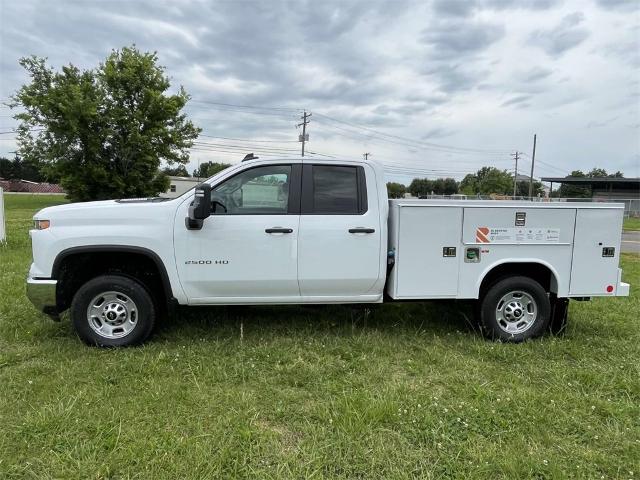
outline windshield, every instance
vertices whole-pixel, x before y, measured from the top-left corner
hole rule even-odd
[[[198,184],[207,182],[210,183],[209,180],[217,177],[222,175],[229,170],[235,167],[237,165],[230,165],[230,166],[218,172],[212,176],[207,178],[202,178],[200,182],[194,184],[194,186],[176,198],[181,198],[181,197],[189,195]]]

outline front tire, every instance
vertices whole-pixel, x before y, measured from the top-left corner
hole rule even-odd
[[[128,277],[117,275],[103,275],[90,280],[81,287],[74,296],[71,308],[71,320],[77,334],[84,342],[90,345],[104,347],[115,347],[136,345],[141,343],[148,338],[154,327],[156,315],[156,309],[151,296],[142,284]]]
[[[547,330],[551,317],[551,308],[548,294],[540,284],[531,278],[522,276],[513,276],[502,279],[490,287],[481,301],[480,310],[480,317],[482,329],[485,336],[494,340],[516,343],[540,336]]]

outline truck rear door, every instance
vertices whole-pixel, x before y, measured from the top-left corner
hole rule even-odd
[[[302,197],[298,244],[298,277],[300,292],[303,297],[350,297],[366,295],[385,272],[380,273],[381,243],[381,228],[376,185],[372,175],[367,175],[363,165],[304,164],[302,178]]]
[[[578,208],[576,214],[573,255],[570,285],[570,296],[615,295],[618,282],[618,272],[622,225],[622,209],[604,208]]]

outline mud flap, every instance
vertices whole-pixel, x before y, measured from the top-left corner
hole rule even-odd
[[[569,298],[562,298],[552,297],[552,307],[551,320],[549,326],[549,332],[553,335],[562,335],[566,330],[568,319]]]

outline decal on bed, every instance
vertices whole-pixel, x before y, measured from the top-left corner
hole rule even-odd
[[[475,238],[476,243],[558,243],[560,238],[560,229],[554,228],[496,228],[483,226],[477,227]]]

